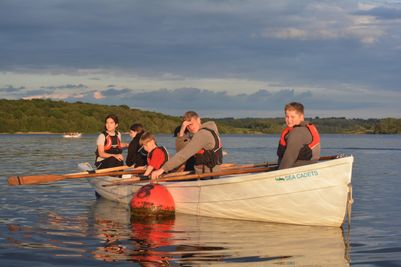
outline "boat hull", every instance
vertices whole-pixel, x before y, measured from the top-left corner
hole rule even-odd
[[[333,226],[338,227],[342,225],[346,214],[347,204],[349,199],[352,170],[353,156],[340,158],[294,168],[261,173],[231,176],[217,179],[161,183],[167,187],[174,199],[177,212],[187,214],[223,218],[308,225]],[[132,196],[144,183],[124,186],[103,187],[103,185],[120,178],[104,177],[88,180],[99,194],[107,199],[128,204]]]
[[[79,138],[83,135],[80,133],[75,133],[73,134],[64,134],[63,137],[66,138]]]

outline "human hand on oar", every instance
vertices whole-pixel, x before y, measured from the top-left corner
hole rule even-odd
[[[78,173],[62,174],[45,174],[41,175],[19,176],[12,176],[8,177],[8,184],[13,186],[16,185],[24,185],[41,184],[45,183],[54,182],[66,179],[84,178],[88,178],[104,176],[115,176],[127,174],[139,174],[144,173],[144,169],[140,169],[126,170],[131,167],[127,166],[120,166],[118,167],[108,168],[97,170]]]
[[[238,169],[262,167],[275,166],[278,164],[276,163],[269,164],[268,162],[263,162],[265,163],[249,164],[240,165],[233,163],[226,163],[221,165],[221,169],[225,171]],[[104,187],[111,186],[123,185],[127,185],[138,182],[142,182],[146,180],[146,179],[141,178],[137,177],[132,177],[132,178],[116,180],[109,184],[103,185]],[[192,171],[185,171],[181,172],[174,172],[166,174],[163,175],[163,178],[173,177],[177,176],[181,176],[185,175],[194,174],[194,172]],[[152,182],[157,180],[153,179]],[[149,176],[148,179],[150,179]]]
[[[138,182],[150,181],[152,182],[154,181],[149,179],[151,178],[149,176],[139,175],[131,178],[121,179],[120,179],[113,181],[109,184],[103,185],[103,187],[113,186],[122,185],[127,185]],[[184,171],[180,172],[174,172],[166,174],[162,177],[169,177],[186,175],[195,173],[192,171]]]
[[[195,180],[210,177],[223,176],[239,174],[252,173],[264,172],[269,171],[276,170],[278,166],[273,166],[271,167],[257,167],[233,169],[229,169],[217,172],[209,173],[196,174],[182,175],[172,175],[175,173],[169,174],[167,174],[159,177],[156,182],[164,182],[190,180]],[[112,183],[103,185],[103,187],[122,185],[118,182],[114,183]],[[138,183],[139,182],[144,182],[142,181],[132,181],[134,182],[130,182],[124,183],[125,185],[130,184]]]

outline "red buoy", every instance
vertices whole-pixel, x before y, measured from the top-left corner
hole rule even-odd
[[[175,207],[174,200],[168,190],[163,186],[159,184],[149,184],[142,187],[136,192],[131,200],[131,215],[135,217],[174,217],[175,213]]]

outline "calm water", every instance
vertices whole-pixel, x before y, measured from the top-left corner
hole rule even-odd
[[[109,266],[111,261],[120,266],[200,266],[204,265],[251,266],[401,266],[401,181],[399,177],[401,170],[401,136],[357,135],[322,135],[323,155],[342,153],[355,155],[353,178],[354,203],[352,213],[352,225],[349,233],[339,228],[298,226],[206,218],[178,214],[175,220],[159,221],[130,221],[130,214],[126,207],[106,200],[96,200],[93,191],[83,179],[66,180],[46,185],[11,187],[6,184],[7,176],[18,174],[68,173],[76,172],[78,163],[87,161],[92,163],[94,156],[95,135],[86,135],[79,139],[66,139],[59,135],[0,135],[0,198],[0,266]],[[224,162],[257,163],[275,159],[277,136],[222,136],[227,154]],[[174,139],[170,136],[159,136],[159,143],[165,145],[172,154]]]

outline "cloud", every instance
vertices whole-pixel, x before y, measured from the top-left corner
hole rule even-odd
[[[254,111],[281,110],[286,103],[293,101],[297,101],[305,103],[312,108],[319,109],[323,109],[327,108],[340,110],[345,108],[350,109],[363,107],[367,105],[371,106],[376,104],[362,99],[359,101],[348,101],[344,98],[330,99],[323,99],[326,97],[314,94],[310,91],[298,92],[293,89],[284,89],[273,92],[263,89],[259,90],[254,93],[244,93],[232,95],[225,91],[218,92],[196,88],[180,88],[172,90],[166,89],[143,92],[138,92],[127,89],[114,89],[102,91],[96,91],[92,99],[89,93],[84,99],[85,101],[106,104],[124,104],[134,108],[140,108],[150,110],[161,110],[166,111],[171,114],[171,110],[212,110],[237,112],[256,110]],[[66,100],[73,101],[79,100],[72,98]]]
[[[389,7],[385,6],[381,6],[379,7],[375,6],[371,6],[371,8],[362,9],[355,12],[354,13],[355,15],[370,16],[376,17],[377,19],[388,20],[396,20],[401,19],[401,5],[399,5],[398,8],[394,8],[394,6]]]
[[[0,94],[1,92],[10,93],[14,93],[19,92],[25,89],[26,88],[22,86],[20,87],[15,87],[11,85],[7,85],[4,87],[0,88]]]
[[[67,85],[51,86],[45,86],[41,88],[51,90],[66,89],[76,89],[83,90],[88,88],[88,86],[81,84],[65,84]]]
[[[103,93],[99,91],[95,91],[94,93],[93,91],[93,98],[97,100],[103,99],[106,97],[102,94]]]
[[[85,95],[84,91],[88,88],[86,85],[80,84],[75,85],[73,84],[65,84],[67,85],[51,86],[41,86],[38,88],[34,88],[30,89],[23,86],[19,87],[14,87],[16,86],[9,85],[0,89],[0,96],[4,92],[6,98],[17,98],[28,99],[45,98],[58,99],[77,98],[81,98]]]
[[[105,97],[111,96],[116,97],[120,97],[125,95],[130,92],[132,91],[128,89],[118,89],[110,88],[105,90],[104,90],[100,93]]]
[[[85,99],[89,101],[118,102],[149,108],[179,109],[193,106],[201,108],[208,102],[215,109],[235,110],[238,105],[244,112],[254,107],[258,110],[276,109],[288,99],[301,99],[325,110],[323,103],[338,110],[366,105],[380,111],[387,109],[389,102],[381,99],[382,108],[373,105],[377,100],[388,96],[394,99],[399,97],[401,79],[400,48],[401,6],[399,1],[329,1],[307,0],[303,1],[269,0],[210,0],[200,1],[170,0],[140,1],[120,0],[116,2],[88,0],[75,1],[65,0],[53,1],[49,0],[23,1],[3,0],[0,9],[1,40],[0,63],[0,96],[10,98],[35,97],[57,97],[61,99]],[[360,89],[367,91],[363,96],[355,93]],[[10,84],[22,90],[11,90]],[[325,102],[323,96],[331,96]],[[253,85],[243,86],[246,81]],[[181,88],[172,90],[158,88]],[[273,83],[280,86],[273,89]],[[218,80],[219,86],[212,84]],[[243,83],[235,84],[236,80]]]
[[[266,28],[261,34],[262,37],[269,38],[274,38],[287,40],[292,39],[305,41],[312,40],[356,39],[364,44],[371,44],[377,42],[385,33],[384,29],[378,25],[379,23],[371,13],[367,11],[358,11],[350,13],[347,9],[341,7],[335,2],[330,3],[313,3],[305,6],[303,11],[299,14],[291,17],[293,18],[282,25]]]

